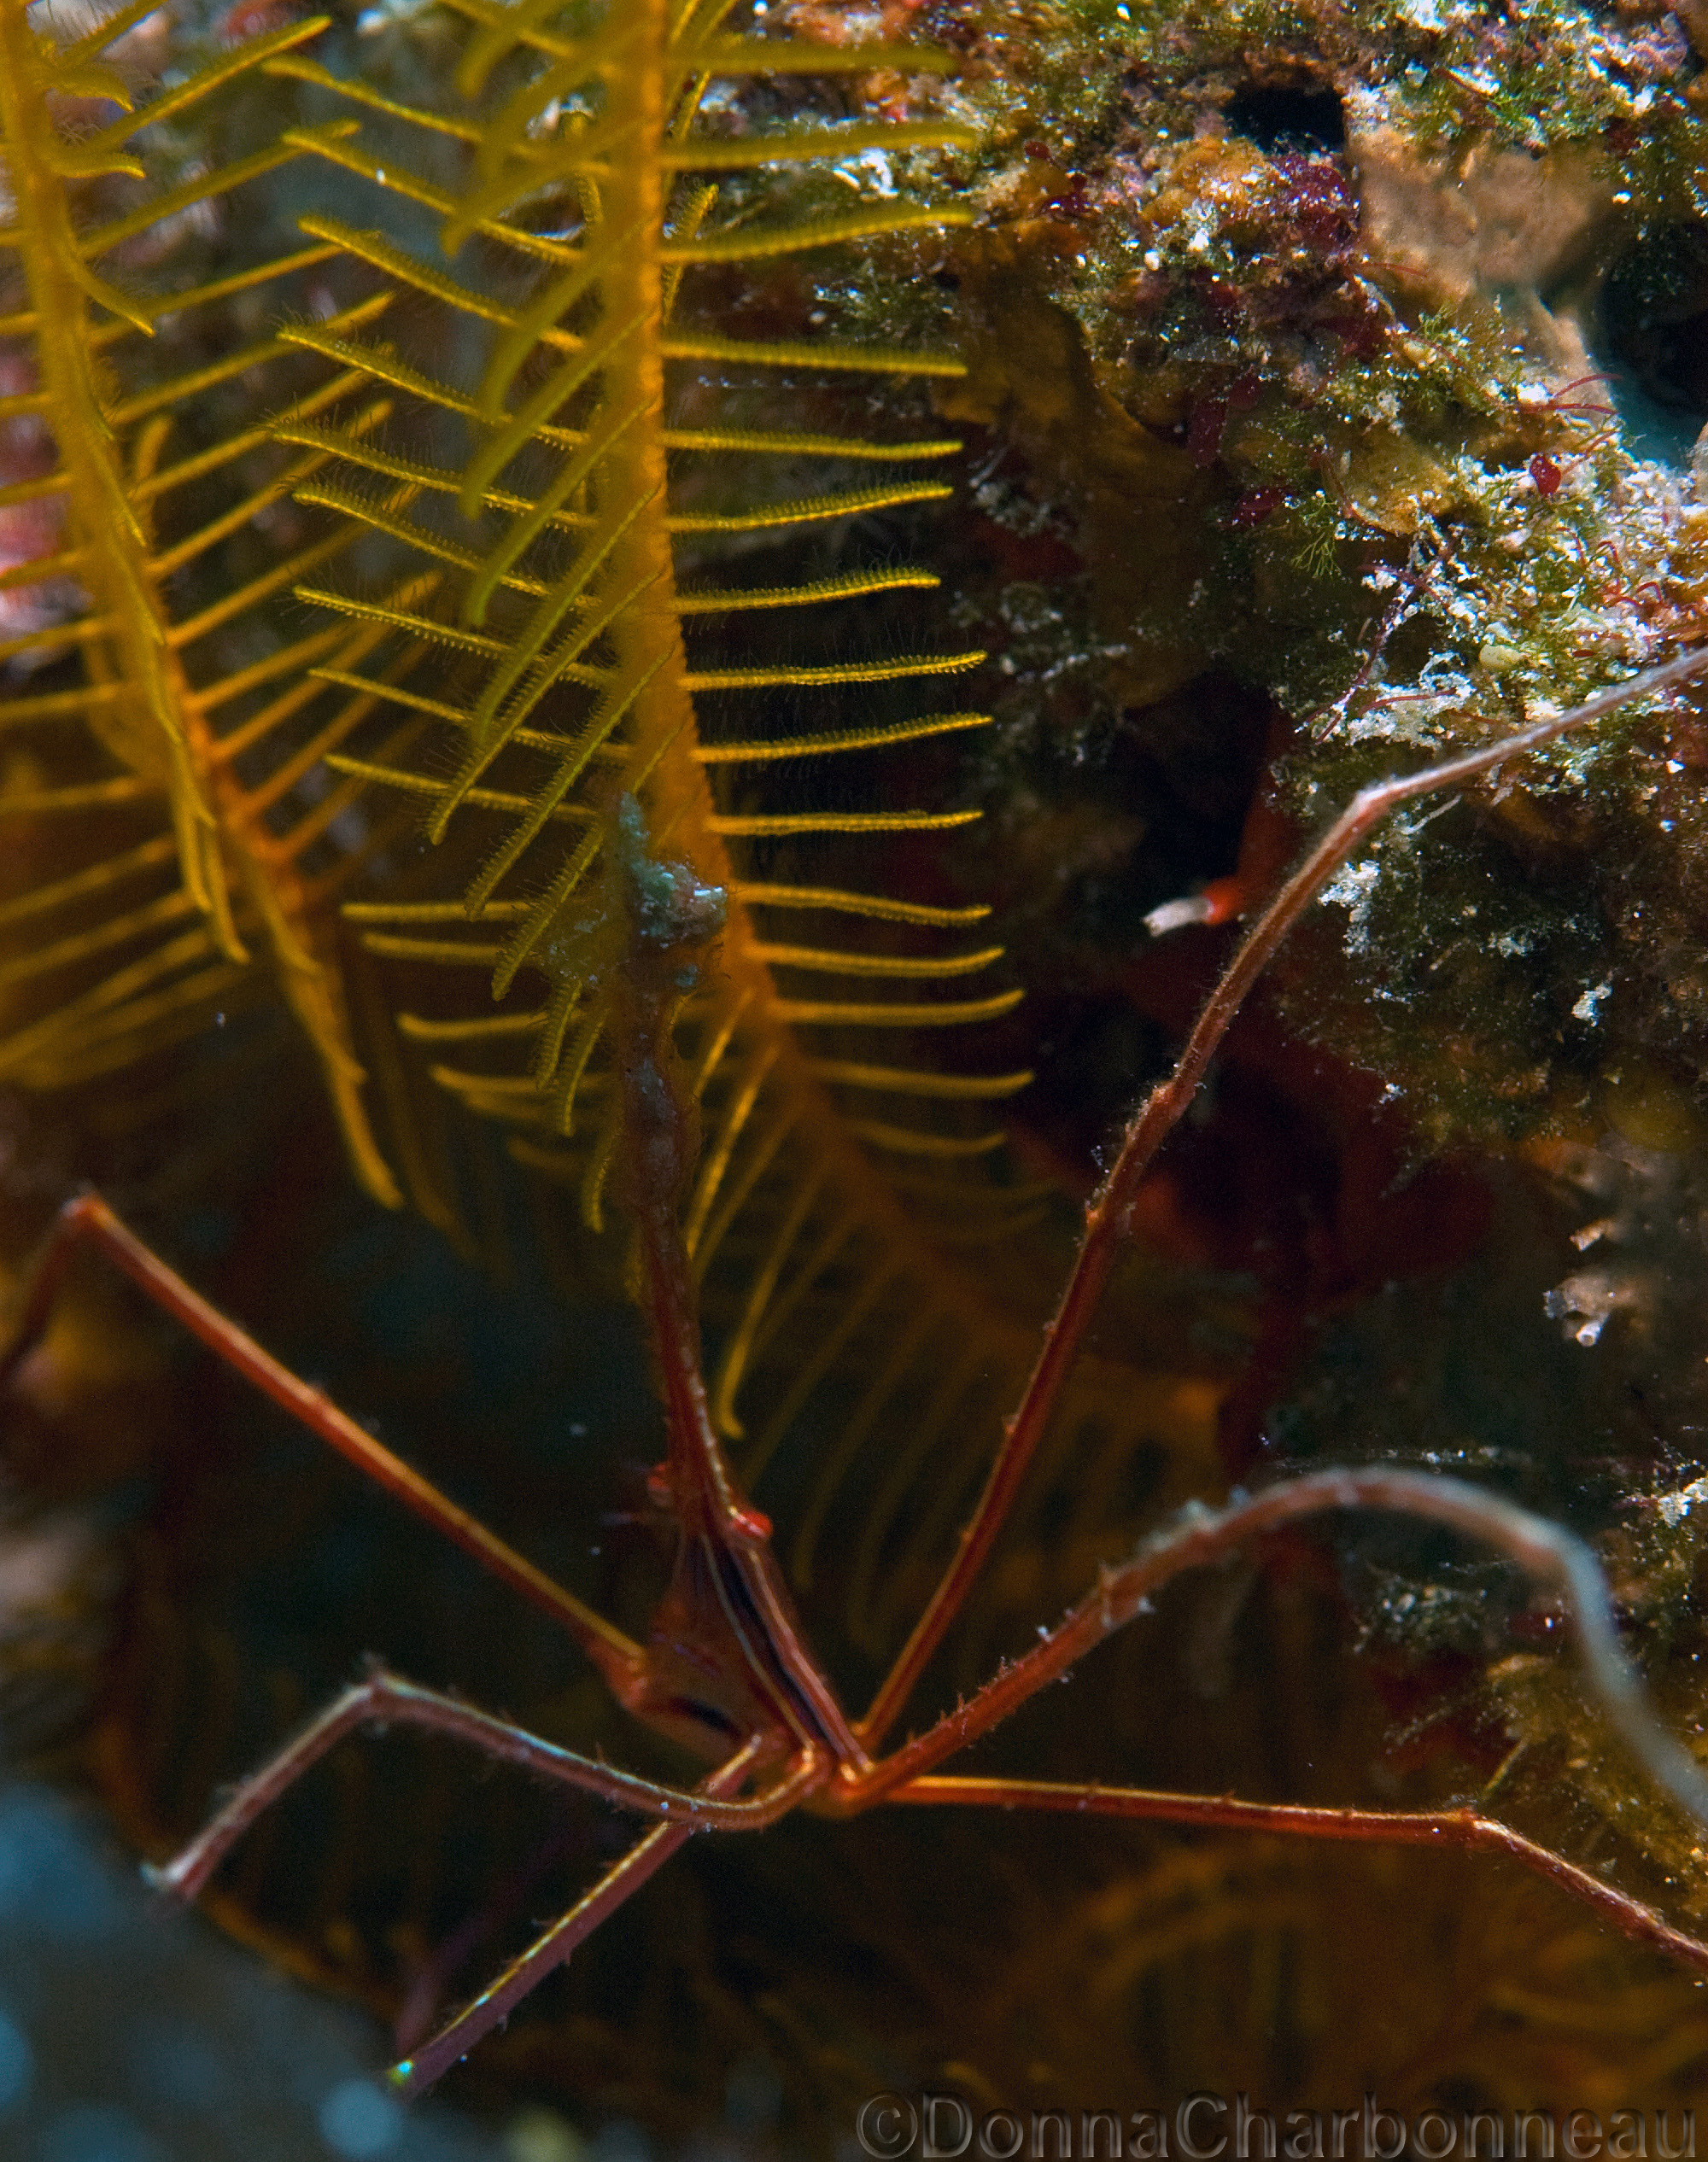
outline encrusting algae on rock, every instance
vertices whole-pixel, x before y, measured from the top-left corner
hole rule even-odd
[[[926,11],[967,63],[945,96],[984,129],[979,161],[951,164],[982,217],[952,253],[970,373],[939,397],[954,419],[989,431],[991,473],[975,498],[1006,535],[963,587],[964,620],[1009,656],[988,801],[999,821],[1028,751],[1056,767],[1097,759],[1111,733],[1162,765],[1180,764],[1179,698],[1197,704],[1209,761],[1230,757],[1215,707],[1238,704],[1278,761],[1267,803],[1307,828],[1372,778],[1572,702],[1693,634],[1708,587],[1708,524],[1690,452],[1708,413],[1708,141],[1695,53],[1677,16],[1662,9],[1122,4]],[[1700,1072],[1707,985],[1693,956],[1703,851],[1695,693],[1664,716],[1633,714],[1482,793],[1475,814],[1435,806],[1392,826],[1336,885],[1331,910],[1339,962],[1318,957],[1289,1017],[1393,1083],[1432,1145],[1573,1131],[1621,1090],[1622,1061],[1668,1067],[1688,1089]],[[1175,896],[1167,844],[1123,885],[1114,937]],[[1062,620],[1056,651],[1029,653],[1008,626],[1037,583]]]

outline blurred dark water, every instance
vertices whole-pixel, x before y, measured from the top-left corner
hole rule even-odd
[[[9,2162],[303,2162],[320,2156],[417,2162],[553,2162],[549,2124],[539,2112],[506,2128],[482,2127],[431,2099],[404,2108],[377,2082],[385,2041],[371,2023],[346,2007],[314,1997],[219,1934],[199,1916],[171,1912],[144,1887],[96,1812],[40,1784],[20,1782],[0,1788],[0,2153]],[[566,2124],[557,2144],[563,2162],[581,2150]]]
[[[144,1887],[97,1812],[37,1781],[0,1784],[0,2155],[7,2162],[654,2162],[655,2145],[640,2126],[619,2118],[584,2131],[559,2112],[529,2104],[483,2123],[434,2096],[402,2105],[383,2088],[388,2039],[377,2025],[351,2008],[313,1994],[223,1937],[198,1914],[174,1912]],[[751,2076],[731,2085],[731,2118],[769,2113]],[[713,2134],[696,2143],[699,2162],[733,2162],[746,2142]]]

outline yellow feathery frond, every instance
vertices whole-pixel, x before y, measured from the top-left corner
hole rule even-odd
[[[301,635],[290,587],[349,547],[349,527],[307,520],[290,500],[330,454],[319,441],[282,455],[267,421],[308,427],[368,385],[367,375],[307,360],[273,330],[254,336],[254,308],[319,314],[331,338],[354,332],[387,307],[389,293],[333,295],[341,260],[330,242],[271,244],[261,213],[254,246],[216,275],[196,274],[207,234],[250,213],[244,190],[315,148],[329,153],[349,124],[307,130],[303,143],[227,141],[233,99],[327,26],[319,17],[211,51],[182,80],[139,91],[109,50],[148,9],[122,9],[74,42],[60,43],[23,0],[0,0],[0,164],[11,223],[0,234],[0,365],[9,380],[3,410],[37,426],[33,471],[4,491],[9,503],[34,506],[0,578],[0,815],[15,838],[0,909],[0,1076],[35,1087],[74,1086],[151,1054],[271,985],[295,1012],[315,1048],[356,1169],[382,1199],[399,1199],[365,1110],[328,899],[345,848],[327,837],[348,795],[328,790],[322,761],[380,712],[301,672],[317,659],[354,666],[388,632],[366,624]],[[117,116],[73,138],[56,116],[66,96],[103,99]],[[229,154],[190,164],[173,151],[174,131],[190,119]],[[344,420],[338,440],[354,443],[384,417],[382,402]],[[51,820],[53,875],[36,875],[34,828]]]
[[[885,748],[989,726],[991,716],[978,714],[922,715],[915,720],[799,737],[699,745],[695,753],[702,764],[771,763],[781,759]]]
[[[793,687],[834,687],[960,673],[978,666],[987,657],[983,652],[968,652],[945,656],[910,656],[887,662],[864,663],[841,663],[822,666],[704,671],[684,675],[683,685],[689,691],[717,691]]]
[[[751,336],[728,321],[727,270],[913,246],[965,220],[907,183],[892,199],[851,204],[828,165],[874,153],[916,165],[970,140],[956,122],[856,114],[736,135],[701,108],[718,76],[841,78],[880,69],[926,79],[952,64],[923,47],[820,44],[724,34],[732,0],[452,0],[470,26],[455,79],[463,102],[421,112],[366,91],[350,95],[360,133],[314,136],[317,155],[362,177],[372,202],[303,233],[410,300],[387,319],[395,345],[306,324],[284,334],[397,411],[358,441],[347,420],[294,419],[282,438],[295,453],[324,457],[297,500],[348,522],[401,578],[435,580],[430,605],[306,586],[303,595],[377,642],[360,669],[330,655],[317,677],[390,701],[406,750],[334,749],[329,766],[371,801],[413,804],[431,847],[386,889],[346,911],[379,967],[401,1058],[423,1083],[502,1121],[519,1160],[577,1194],[585,1222],[600,1223],[622,1146],[616,1003],[643,934],[613,866],[722,924],[710,953],[684,962],[675,1040],[699,1109],[701,1150],[681,1211],[683,1234],[719,1341],[713,1410],[722,1432],[754,1423],[744,1470],[757,1478],[821,1383],[855,1389],[854,1411],[808,1490],[796,1557],[805,1571],[845,1481],[879,1478],[874,1555],[899,1535],[898,1505],[861,1452],[903,1394],[930,1370],[912,1443],[943,1452],[945,1509],[989,1448],[991,1412],[1023,1373],[1031,1317],[1007,1313],[980,1280],[980,1246],[1015,1236],[1043,1199],[1000,1165],[997,1107],[1027,1085],[1009,1057],[976,1047],[1022,996],[998,976],[983,996],[956,996],[960,982],[1003,967],[1000,946],[968,935],[983,906],[912,896],[898,862],[979,815],[942,793],[950,739],[989,725],[989,716],[928,709],[937,681],[979,668],[985,657],[901,623],[932,572],[898,560],[897,534],[949,494],[917,474],[956,448],[893,394],[962,372],[954,354],[892,339]],[[904,404],[893,441],[848,379],[863,375]],[[432,680],[382,688],[387,657],[430,651]],[[421,207],[441,220],[441,256],[399,237]],[[1132,1429],[1133,1393],[1112,1388],[1108,1414]],[[859,403],[863,425],[838,432],[838,407]]]
[[[721,450],[747,455],[819,456],[887,463],[954,456],[963,447],[959,440],[947,439],[889,444],[847,436],[792,432],[666,429],[663,435],[667,448],[705,451]]]
[[[804,947],[757,941],[753,951],[772,968],[784,967],[851,976],[880,976],[897,979],[923,981],[978,973],[1001,959],[1005,950],[998,945],[968,953],[922,957],[879,955],[866,952]]]
[[[819,218],[794,225],[767,230],[746,227],[676,245],[667,244],[660,252],[665,264],[699,265],[752,261],[892,235],[971,224],[974,214],[970,208],[920,209],[910,206],[887,209],[874,208],[839,218]]]
[[[681,534],[732,534],[769,531],[782,527],[849,517],[878,511],[947,500],[953,491],[938,483],[898,482],[886,486],[849,490],[834,494],[762,505],[740,512],[727,514],[680,514],[667,520],[667,530]]]
[[[795,835],[944,831],[975,822],[981,814],[974,810],[944,812],[906,811],[869,813],[841,812],[713,816],[709,821],[711,831],[721,837],[774,839]]]
[[[965,372],[964,365],[952,355],[912,352],[907,348],[867,344],[840,346],[833,342],[752,341],[717,336],[678,336],[664,337],[661,348],[664,359],[739,365],[956,378]]]
[[[844,889],[799,886],[738,879],[732,883],[732,894],[749,906],[767,906],[795,910],[822,910],[935,927],[959,926],[981,921],[991,913],[988,904],[976,903],[951,909],[902,900],[887,895],[864,893]]]

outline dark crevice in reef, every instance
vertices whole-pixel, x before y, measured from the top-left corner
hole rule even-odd
[[[1222,111],[1228,131],[1254,142],[1267,156],[1290,150],[1324,155],[1343,152],[1347,139],[1344,112],[1340,96],[1331,88],[1253,83],[1240,89]]]
[[[1161,903],[1228,879],[1238,869],[1278,723],[1268,699],[1217,670],[1146,706],[1085,713],[1048,680],[1049,669],[1032,643],[1015,637],[1022,660],[997,699],[997,724],[982,779],[990,810],[974,848],[987,864],[982,890],[997,902],[996,926],[1031,994],[1012,1024],[1012,1055],[1037,1073],[1023,1113],[1030,1133],[1073,1180],[1091,1177],[1097,1149],[1131,1105],[1138,1080],[1161,1071],[1175,1020],[1132,997],[1128,978],[1153,945],[1144,917]],[[1058,624],[1041,622],[1038,589],[1009,585],[999,597],[1003,616],[1038,640]]]
[[[1708,421],[1708,225],[1695,221],[1668,223],[1650,232],[1612,265],[1600,298],[1603,330],[1608,356],[1629,373],[1646,396],[1664,407]]]

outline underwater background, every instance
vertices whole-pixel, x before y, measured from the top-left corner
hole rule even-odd
[[[946,57],[803,85],[763,72],[707,93],[702,119],[720,145],[813,123],[937,129],[799,176],[727,178],[720,237],[771,218],[845,216],[864,236],[807,259],[706,257],[681,281],[683,351],[671,359],[677,566],[690,591],[857,587],[826,631],[806,616],[689,623],[708,745],[751,749],[743,730],[860,739],[738,771],[712,758],[732,890],[863,884],[915,913],[863,923],[851,973],[884,973],[922,1001],[887,1026],[926,1081],[921,1124],[871,1096],[872,1023],[826,1018],[822,955],[789,915],[760,953],[771,1063],[706,1096],[707,1362],[823,1656],[859,1702],[922,1606],[1024,1371],[1131,1104],[1173,1049],[1234,935],[1305,837],[1370,780],[1561,709],[1708,633],[1708,19],[1693,5],[1469,0],[750,0],[728,33],[823,45],[911,40]],[[206,1913],[165,1920],[131,1879],[370,1654],[615,1762],[679,1775],[666,1744],[633,1732],[565,1641],[187,1342],[95,1263],[15,1381],[3,1436],[0,1686],[0,2149],[24,2162],[149,2162],[238,2152],[637,2162],[646,2153],[845,2155],[860,2101],[944,2087],[984,2106],[1168,2108],[1195,2087],[1278,2106],[1354,2106],[1367,2089],[1397,2109],[1708,2104],[1708,2022],[1700,1983],[1507,1864],[1110,1823],[887,1811],[693,1845],[447,2081],[400,2115],[375,2082],[409,2024],[456,2000],[561,1909],[629,1836],[414,1736],[343,1749],[267,1820],[223,1874]],[[626,1297],[621,1228],[600,1231],[602,1053],[569,1030],[600,926],[555,918],[539,950],[559,1045],[582,1057],[594,1115],[568,1131],[581,1069],[518,1068],[519,1009],[464,996],[488,836],[420,839],[418,795],[453,786],[457,747],[419,733],[476,634],[420,656],[380,644],[453,513],[407,529],[378,474],[450,470],[465,418],[420,388],[430,369],[473,397],[491,312],[521,289],[489,233],[444,290],[418,283],[376,312],[395,257],[450,275],[399,161],[414,137],[382,107],[352,149],[339,83],[444,121],[428,178],[452,185],[467,16],[425,4],[342,9],[266,83],[150,139],[148,185],[190,190],[151,255],[137,234],[115,279],[148,292],[159,333],[140,359],[115,336],[92,382],[145,511],[163,456],[196,468],[149,529],[167,616],[190,647],[241,964],[188,891],[173,821],[188,784],[104,716],[121,681],[67,645],[91,614],[77,529],[44,510],[73,422],[43,390],[24,276],[0,286],[0,1250],[15,1283],[56,1207],[92,1181],[139,1234],[280,1356],[601,1610],[640,1630],[664,1581],[646,1469],[659,1452],[646,1343]],[[1708,705],[1695,688],[1394,821],[1337,877],[1233,1032],[1142,1196],[1079,1382],[986,1578],[921,1691],[921,1722],[1029,1643],[1144,1533],[1188,1498],[1366,1461],[1451,1471],[1523,1501],[1594,1540],[1668,1725],[1688,1739],[1708,1720],[1701,1594],[1708,1426]],[[1465,1797],[1699,1933],[1708,1911],[1701,1828],[1683,1822],[1586,1707],[1559,1616],[1489,1560],[1415,1524],[1347,1519],[1183,1582],[964,1768],[1259,1798],[1426,1808]],[[308,19],[286,0],[175,9],[137,25],[125,65],[149,96],[243,36],[290,36]],[[870,676],[925,653],[978,711],[935,735]],[[200,312],[166,305],[337,233],[266,300],[221,289]],[[320,131],[229,202],[196,191],[284,127]],[[942,359],[936,374],[815,368],[838,339]],[[84,225],[123,225],[127,179],[68,179]],[[4,0],[8,34],[82,35],[85,20]],[[242,518],[197,461],[242,444]],[[151,438],[161,384],[219,378]],[[111,114],[43,91],[67,143]],[[937,461],[872,481],[877,445]],[[604,9],[567,9],[563,34],[602,35]],[[529,209],[543,250],[574,207]]]

